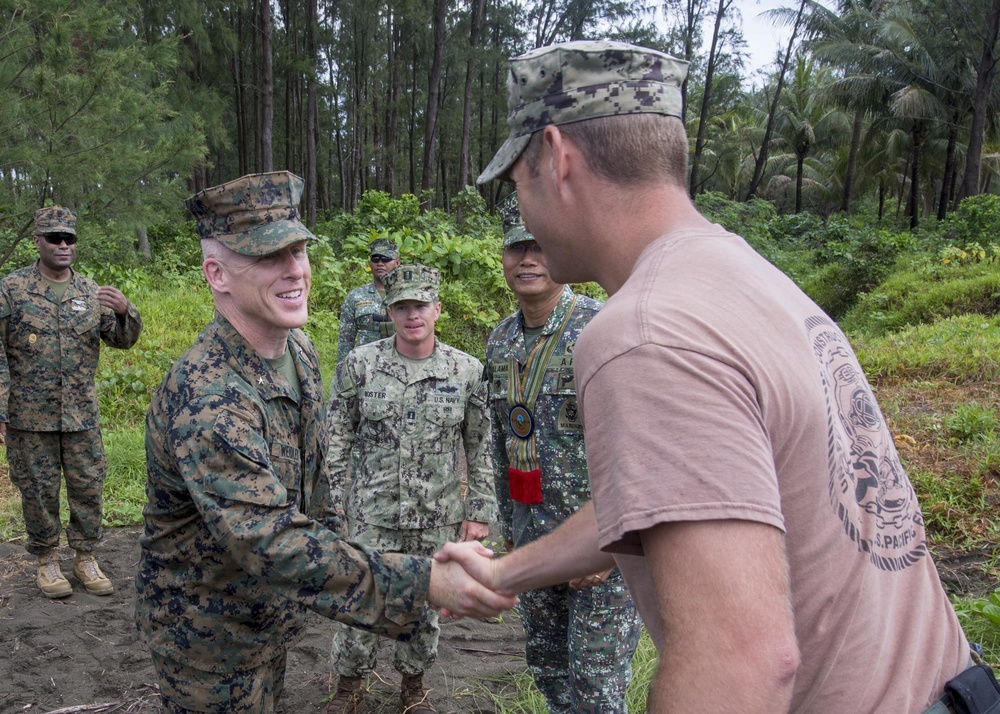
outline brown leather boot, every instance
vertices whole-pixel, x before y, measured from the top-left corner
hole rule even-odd
[[[403,714],[438,714],[430,700],[428,691],[423,688],[422,674],[416,675],[403,675],[401,686],[401,705]]]
[[[73,574],[84,586],[88,593],[95,595],[110,595],[113,591],[113,584],[102,572],[92,553],[86,552],[77,552],[73,568]]]
[[[328,703],[323,714],[359,714],[365,710],[364,698],[366,694],[361,676],[350,677],[340,676],[335,696]]]
[[[54,552],[49,551],[38,556],[38,566],[36,572],[36,582],[39,588],[47,598],[62,598],[72,594],[72,588],[68,580],[64,577]]]

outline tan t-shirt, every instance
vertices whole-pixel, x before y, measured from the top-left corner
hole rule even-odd
[[[815,714],[922,712],[968,662],[968,646],[927,550],[920,508],[870,388],[847,341],[835,324],[788,278],[753,251],[741,238],[718,229],[665,235],[642,253],[630,278],[584,331],[576,349],[576,370],[601,547],[616,554],[642,555],[637,533],[662,522],[723,519],[752,520],[785,531],[796,631],[802,662],[795,681],[792,711]],[[648,571],[641,558],[621,557],[619,564],[658,648],[665,644]]]

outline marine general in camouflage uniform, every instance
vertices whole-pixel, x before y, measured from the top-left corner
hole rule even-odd
[[[340,312],[337,362],[341,362],[354,347],[372,342],[393,335],[393,326],[384,305],[385,287],[383,283],[384,276],[399,264],[398,249],[395,243],[388,239],[378,238],[369,245],[371,270],[373,278],[372,282],[354,289],[349,292]]]
[[[59,496],[61,476],[65,480],[70,514],[67,534],[69,545],[77,551],[72,572],[90,594],[111,595],[114,586],[97,565],[93,552],[101,532],[103,486],[106,474],[106,460],[100,431],[95,379],[101,342],[117,348],[130,348],[139,338],[142,326],[138,310],[115,287],[101,286],[72,270],[77,240],[75,213],[66,208],[54,206],[36,210],[34,240],[40,259],[6,276],[0,286],[0,432],[7,440],[11,479],[20,491],[27,535],[26,550],[38,556],[37,584],[45,596],[55,598],[71,595],[72,587],[62,573],[54,552],[60,540]]]
[[[431,555],[447,541],[473,541],[485,537],[496,510],[488,443],[490,426],[482,364],[476,359],[436,340],[434,328],[442,309],[438,298],[439,274],[434,268],[403,264],[386,276],[386,300],[395,329],[395,336],[355,348],[339,366],[328,409],[330,471],[335,508],[347,513],[352,541],[385,551]],[[326,712],[354,712],[363,698],[362,677],[374,670],[377,636],[360,630],[340,628],[334,639],[332,655],[340,678],[339,692]],[[395,645],[394,667],[403,675],[402,704],[408,714],[435,712],[423,689],[422,674],[435,657],[439,633],[437,613],[427,609],[413,638]],[[458,458],[463,444],[468,466],[468,490],[463,498]],[[359,467],[348,489],[346,479],[352,444],[358,452]]]
[[[344,530],[332,507],[326,470],[321,378],[317,353],[300,328],[306,322],[311,273],[305,245],[316,238],[299,222],[297,208],[304,181],[286,171],[248,176],[201,192],[187,201],[202,239],[203,271],[215,299],[216,315],[187,353],[176,362],[152,398],[146,422],[147,483],[140,565],[136,577],[136,621],[153,659],[165,711],[271,713],[283,687],[286,651],[303,636],[307,609],[386,636],[411,638],[425,612],[425,599],[449,609],[452,587],[465,592],[457,608],[477,617],[512,603],[473,585],[464,573],[420,557],[359,550],[338,537]]]
[[[520,309],[501,322],[491,335],[486,349],[493,431],[492,448],[502,536],[518,547],[545,535],[591,499],[582,426],[578,413],[573,366],[573,349],[580,332],[600,308],[600,303],[551,280],[544,253],[520,222],[515,194],[503,207],[505,234],[502,262],[506,282],[517,297]],[[625,691],[631,676],[631,660],[640,635],[636,610],[618,569],[570,583],[523,593],[519,608],[526,635],[526,658],[537,686],[546,699],[549,712],[561,714],[626,714]]]

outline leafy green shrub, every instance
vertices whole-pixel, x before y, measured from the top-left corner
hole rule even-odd
[[[943,232],[945,239],[964,250],[973,245],[981,247],[995,243],[1000,233],[1000,196],[992,194],[982,194],[964,199],[956,210],[946,220]]]
[[[860,298],[856,304],[841,320],[841,325],[848,331],[879,335],[948,317],[966,314],[996,315],[1000,310],[1000,264],[992,262],[942,265],[939,261],[926,259],[903,265],[874,289]]]
[[[801,237],[815,250],[813,261],[818,270],[800,282],[801,286],[828,314],[837,319],[843,316],[863,294],[875,287],[891,270],[900,254],[910,244],[910,235],[905,233],[893,233],[883,229],[875,229],[865,226],[854,226],[841,216],[833,216],[823,226],[814,226]]]

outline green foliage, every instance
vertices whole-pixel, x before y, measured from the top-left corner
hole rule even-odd
[[[130,428],[104,433],[104,439],[108,463],[108,475],[105,482],[104,525],[109,526],[119,526],[142,524],[142,509],[146,502],[145,488],[146,480],[145,453],[145,431],[142,425]],[[64,508],[61,513],[69,513]]]
[[[176,213],[187,187],[183,178],[205,154],[198,112],[179,114],[171,111],[166,100],[177,65],[178,37],[152,42],[140,35],[135,0],[110,0],[100,3],[64,3],[58,0],[10,0],[5,6],[4,52],[0,54],[0,144],[3,148],[3,176],[0,180],[0,223],[11,220],[4,228],[17,235],[31,218],[31,211],[48,200],[77,209],[85,235],[96,236],[95,226],[112,217],[111,237],[123,237],[156,216]]]
[[[983,646],[984,654],[984,661],[992,663],[1000,662],[1000,590],[996,590],[983,598],[966,598],[952,597],[951,601],[962,627],[970,642],[976,642]]]
[[[944,237],[955,246],[963,250],[976,250],[995,242],[1000,234],[1000,196],[992,194],[982,194],[964,199],[956,211],[949,216],[944,225]],[[997,254],[994,248],[993,255]]]
[[[500,229],[499,221],[485,212],[485,205],[473,191],[462,195],[463,221],[460,227],[451,216],[441,211],[420,212],[418,197],[407,194],[396,200],[384,192],[368,191],[364,195],[356,213],[317,226],[315,232],[324,237],[323,245],[312,249],[311,256],[314,265],[311,305],[329,311],[338,311],[349,290],[371,280],[368,264],[368,245],[377,238],[389,238],[399,246],[401,261],[420,263],[438,268],[442,273],[441,298],[444,313],[438,323],[438,333],[443,341],[481,358],[488,335],[504,316],[514,310],[514,301],[502,276]]]
[[[852,340],[858,357],[870,380],[891,379],[920,380],[939,379],[957,383],[990,382],[1000,378],[1000,316],[961,315],[879,336],[855,335]]]
[[[994,315],[1000,312],[1000,264],[994,262],[954,263],[944,265],[939,261],[926,258],[903,265],[869,293],[861,297],[854,308],[840,319],[845,330],[873,335],[878,335],[953,316],[976,313],[986,315]]]
[[[987,441],[995,439],[997,434],[998,419],[994,409],[976,404],[964,404],[958,406],[952,414],[947,417],[945,424],[950,438],[958,442]]]

